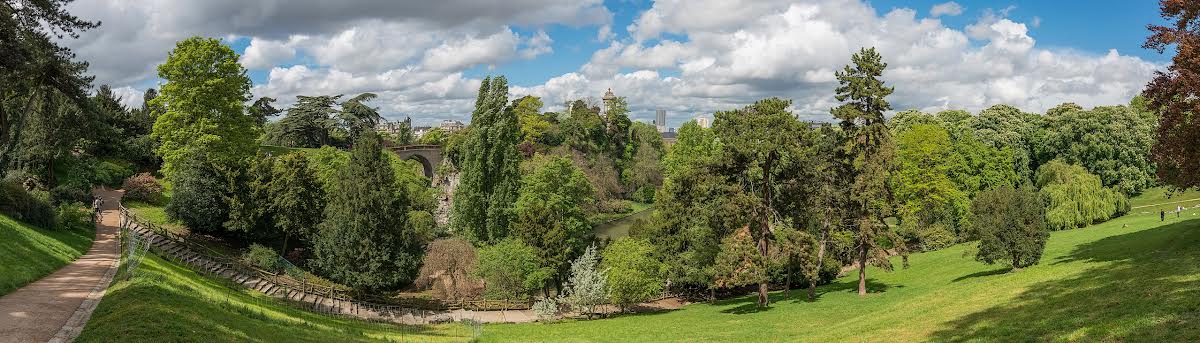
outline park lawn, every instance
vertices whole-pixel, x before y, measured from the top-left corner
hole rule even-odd
[[[230,283],[226,280],[203,276],[187,268],[148,254],[129,281],[118,281],[112,285],[76,342],[244,342],[356,342],[379,341],[408,342],[460,342],[470,340],[472,329],[459,324],[446,324],[430,326],[405,326],[367,322],[321,315],[290,307],[285,302]]]
[[[693,304],[673,312],[626,316],[603,320],[562,322],[553,324],[499,324],[485,326],[482,342],[743,342],[938,341],[972,341],[989,342],[1034,341],[1124,342],[1143,341],[1200,342],[1200,216],[1192,209],[1179,218],[1160,223],[1157,215],[1129,215],[1090,227],[1052,233],[1040,264],[1014,273],[999,265],[985,265],[963,254],[971,247],[964,245],[910,256],[911,268],[899,270],[899,259],[892,260],[898,269],[889,273],[873,267],[868,270],[870,294],[861,298],[856,293],[857,275],[844,277],[818,289],[819,298],[813,303],[798,300],[804,291],[793,291],[794,298],[785,298],[784,292],[774,292],[770,308],[757,310],[753,295],[722,301],[715,304]]]
[[[1148,212],[1152,212],[1156,213],[1160,210],[1172,211],[1178,206],[1193,207],[1200,203],[1200,190],[1189,190],[1172,194],[1168,199],[1167,195],[1168,189],[1164,187],[1157,187],[1144,190],[1142,194],[1129,199],[1130,206],[1133,208],[1133,213]]]
[[[95,237],[94,226],[84,230],[54,230],[38,228],[15,220],[8,216],[0,215],[0,297],[54,272],[86,253]]]

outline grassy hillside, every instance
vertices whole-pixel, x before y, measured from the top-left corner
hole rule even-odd
[[[119,336],[122,342],[349,342],[376,341],[415,342],[456,342],[469,340],[470,330],[462,325],[452,324],[419,327],[368,323],[319,315],[289,307],[280,300],[266,297],[254,291],[236,287],[225,281],[200,275],[191,270],[151,255],[146,256],[133,279],[114,284],[96,310],[77,342],[108,342]]]
[[[38,228],[19,222],[7,216],[0,215],[0,295],[6,294],[24,285],[50,274],[84,254],[89,249],[94,238],[94,228],[86,230],[50,230]]]
[[[1168,190],[1163,187],[1146,189],[1142,194],[1129,199],[1130,206],[1134,208],[1134,213],[1143,212],[1152,212],[1156,213],[1160,210],[1172,211],[1177,206],[1191,207],[1200,204],[1200,190],[1190,190],[1173,193],[1168,197]]]
[[[856,293],[857,277],[846,277],[819,289],[819,298],[813,303],[797,300],[803,292],[792,293],[798,298],[785,298],[782,292],[773,293],[773,306],[758,311],[751,296],[709,304],[694,304],[675,312],[619,317],[614,319],[525,325],[502,324],[485,326],[483,341],[496,342],[524,341],[584,342],[811,341],[816,342],[853,341],[1200,341],[1200,219],[1190,210],[1183,217],[1160,223],[1157,215],[1129,215],[1097,226],[1053,233],[1040,264],[1011,274],[1005,267],[984,265],[963,254],[970,248],[963,245],[910,257],[911,268],[887,273],[875,268],[868,270],[870,294],[862,299]]]

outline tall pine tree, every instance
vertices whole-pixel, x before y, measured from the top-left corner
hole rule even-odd
[[[886,87],[880,78],[887,65],[874,49],[861,49],[852,56],[853,65],[846,65],[842,71],[835,73],[839,83],[836,93],[836,99],[844,104],[830,110],[834,117],[840,120],[842,128],[850,136],[843,146],[851,161],[851,199],[847,213],[854,222],[856,252],[859,265],[859,296],[866,294],[866,264],[870,263],[889,271],[891,266],[885,247],[879,245],[879,238],[891,236],[894,243],[900,241],[883,220],[890,215],[893,201],[892,191],[888,183],[895,148],[883,112],[893,109],[884,98],[893,93],[895,88]]]
[[[391,289],[412,282],[420,265],[422,247],[406,217],[411,201],[394,191],[395,177],[391,167],[381,154],[382,145],[378,136],[368,130],[355,142],[349,164],[340,171],[334,192],[329,195],[329,203],[324,212],[324,218],[314,243],[315,257],[311,262],[324,276],[358,289],[372,290]]]
[[[461,182],[456,189],[451,217],[453,228],[462,232],[476,243],[494,243],[508,236],[510,225],[514,216],[512,208],[517,199],[520,185],[519,166],[521,156],[517,148],[521,136],[518,117],[513,109],[507,106],[508,89],[506,78],[502,77],[486,78],[482,82],[472,118],[470,135],[462,145]]]

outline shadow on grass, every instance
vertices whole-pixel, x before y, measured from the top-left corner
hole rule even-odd
[[[1013,269],[1010,267],[1003,267],[1003,268],[992,270],[987,271],[983,271],[961,276],[953,280],[953,282],[958,282],[969,279],[974,278],[990,276],[999,275],[1008,273]]]
[[[1147,341],[1200,342],[1200,282],[1195,281],[1200,274],[1200,220],[1192,220],[1106,238],[1078,246],[1068,255],[1061,258],[1056,263],[1086,262],[1104,264],[1089,269],[1077,276],[1035,284],[1011,302],[968,315],[948,323],[946,328],[933,334],[932,341]]]

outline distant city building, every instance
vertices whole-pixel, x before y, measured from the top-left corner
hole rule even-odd
[[[413,134],[414,138],[420,138],[433,129],[432,127],[428,126],[419,126],[421,127],[417,127],[413,128]]]
[[[610,106],[610,102],[617,99],[617,98],[610,87],[602,97],[603,102],[602,107],[602,111],[601,116],[607,119],[608,114],[611,109]]]
[[[702,116],[698,116],[694,119],[698,125],[703,128],[710,128],[711,124],[710,120],[706,117]]]
[[[677,137],[677,133],[674,128],[670,128],[666,130],[668,131],[661,132],[661,136],[664,143],[669,146],[675,144]]]
[[[402,129],[407,127],[411,127],[411,118],[406,116],[406,120],[395,122],[390,122],[385,119],[385,120],[379,123],[375,126],[375,130],[380,133],[395,134],[399,133]]]
[[[666,111],[663,109],[656,109],[656,118],[654,122],[657,129],[660,133],[668,131],[667,130],[666,115]]]
[[[443,120],[439,127],[449,132],[454,132],[465,128],[465,126],[462,122],[455,120]]]

